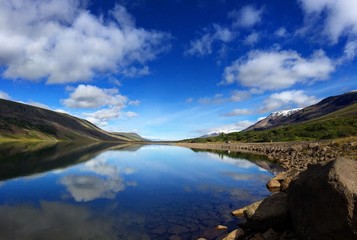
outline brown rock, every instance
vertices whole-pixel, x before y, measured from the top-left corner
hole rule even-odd
[[[227,230],[227,227],[222,225],[218,225],[214,228],[217,230]]]
[[[287,193],[281,192],[274,194],[265,199],[254,209],[252,208],[249,212],[249,205],[245,213],[247,220],[245,225],[257,231],[266,231],[271,228],[278,230],[283,230],[287,229],[291,227],[291,223],[288,208],[287,197]]]
[[[232,215],[238,217],[244,217],[244,212],[246,209],[246,207],[245,207],[243,208],[242,208],[232,211]]]
[[[246,207],[245,208],[244,215],[246,218],[250,218],[254,215],[256,210],[257,210],[259,206],[262,202],[263,201],[259,201],[254,203],[253,203]]]
[[[267,188],[271,191],[276,192],[274,191],[278,191],[280,190],[280,186],[281,186],[280,182],[274,178],[272,178],[266,185]]]
[[[340,158],[325,165],[311,165],[308,169],[297,176],[290,184],[288,191],[289,197],[288,202],[294,228],[301,238],[315,240],[341,239],[348,240],[357,239],[357,161]]]
[[[235,230],[234,230],[228,234],[226,234],[228,235],[221,240],[235,240],[239,238],[240,236],[244,235],[244,233],[243,229],[237,229]]]

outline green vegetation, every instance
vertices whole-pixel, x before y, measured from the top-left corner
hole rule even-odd
[[[294,141],[317,140],[341,138],[355,136],[357,136],[357,104],[352,105],[321,117],[302,123],[285,126],[282,126],[266,130],[259,131],[233,132],[235,133],[223,134],[223,133],[216,137],[189,139],[181,141],[183,142],[197,143],[216,142],[236,141],[245,142],[272,142]]]

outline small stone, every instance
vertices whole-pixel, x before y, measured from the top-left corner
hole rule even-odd
[[[279,190],[281,185],[279,181],[274,178],[273,178],[266,184],[268,185],[266,185],[269,190],[272,191],[277,191]]]
[[[257,210],[259,206],[262,202],[263,201],[260,201],[253,203],[246,207],[246,211],[245,209],[244,214],[246,218],[250,218],[254,215],[256,210]]]
[[[235,240],[239,238],[240,236],[244,235],[244,231],[241,229],[237,229],[235,230],[234,230],[228,234],[226,234],[228,235],[221,240]]]
[[[222,225],[218,225],[214,228],[217,230],[227,230],[227,227]]]
[[[232,215],[238,217],[244,217],[244,212],[246,209],[246,207],[245,207],[243,208],[242,208],[232,211]]]

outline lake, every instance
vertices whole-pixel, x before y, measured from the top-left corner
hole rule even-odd
[[[220,223],[233,230],[241,220],[231,216],[231,211],[264,198],[270,194],[264,185],[280,168],[261,156],[229,152],[193,150],[186,148],[165,145],[95,144],[83,145],[72,143],[51,144],[41,143],[13,144],[0,144],[0,239],[37,239],[55,239],[59,240],[82,239],[159,239],[196,239],[200,237],[214,239],[223,233],[212,229]]]

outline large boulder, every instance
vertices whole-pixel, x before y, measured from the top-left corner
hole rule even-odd
[[[295,230],[302,239],[313,240],[327,240],[336,239],[353,240],[357,239],[357,161],[340,158],[325,165],[311,165],[308,169],[297,176],[290,184],[288,191],[288,203],[293,225]]]
[[[288,209],[287,194],[283,192],[279,192],[270,196],[262,201],[248,206],[244,212],[247,221],[244,226],[252,229],[256,231],[266,231],[271,228],[278,230],[282,230],[289,229],[291,225]]]

